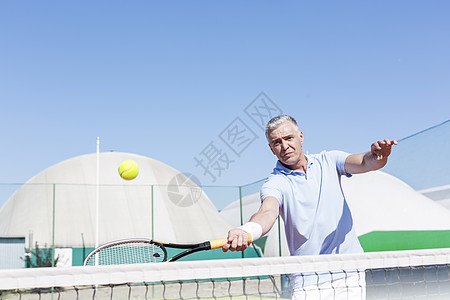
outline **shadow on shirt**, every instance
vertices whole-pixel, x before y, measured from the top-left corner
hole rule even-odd
[[[324,240],[321,247],[320,254],[325,254],[340,253],[340,246],[344,243],[346,235],[352,230],[353,226],[353,221],[350,210],[345,200],[344,203],[342,214],[337,226],[336,230],[330,233]]]

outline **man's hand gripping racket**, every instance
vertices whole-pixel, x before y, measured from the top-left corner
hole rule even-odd
[[[248,233],[241,229],[237,228],[229,231],[228,235],[227,242],[223,244],[222,248],[223,252],[232,251],[244,251],[251,244],[252,240],[252,234]]]

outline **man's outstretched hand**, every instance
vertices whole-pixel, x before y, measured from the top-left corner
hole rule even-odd
[[[371,152],[374,156],[376,160],[381,160],[386,159],[390,155],[391,151],[393,145],[397,145],[399,143],[395,140],[390,140],[386,139],[384,140],[380,140],[376,142],[374,142],[371,146]]]

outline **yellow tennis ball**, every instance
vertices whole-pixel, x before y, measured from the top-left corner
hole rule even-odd
[[[138,166],[136,162],[132,160],[124,160],[120,165],[118,169],[119,174],[123,179],[127,180],[131,180],[137,177],[139,170]]]

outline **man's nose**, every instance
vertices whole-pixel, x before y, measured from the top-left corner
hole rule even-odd
[[[282,141],[281,144],[282,150],[285,150],[289,148],[289,146],[287,142],[288,141]]]

